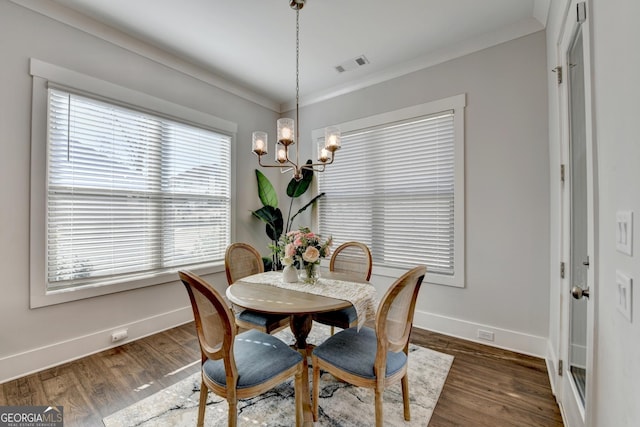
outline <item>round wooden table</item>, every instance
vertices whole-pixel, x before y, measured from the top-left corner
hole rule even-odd
[[[290,314],[290,327],[296,339],[295,347],[299,350],[307,350],[306,340],[311,329],[312,323],[312,314],[331,311],[347,308],[352,305],[349,301],[293,290],[262,284],[246,282],[241,279],[226,288],[226,296],[232,303],[240,307],[264,313],[279,314]],[[341,273],[323,272],[322,277],[324,278],[366,283],[359,279]]]
[[[352,305],[349,301],[292,290],[264,284],[246,282],[242,279],[227,287],[226,294],[229,301],[240,307],[265,313],[286,314],[290,315],[290,327],[296,339],[295,348],[304,355],[303,384],[303,426],[314,426],[310,400],[307,358],[309,354],[309,349],[306,341],[313,323],[312,314],[342,309]],[[321,277],[331,279],[363,283],[369,282],[341,273],[323,272]],[[281,276],[277,275],[273,280],[281,280]]]

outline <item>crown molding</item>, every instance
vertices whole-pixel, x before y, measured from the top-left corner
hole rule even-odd
[[[9,0],[15,4],[67,25],[134,53],[215,87],[276,112],[280,112],[279,103],[219,77],[204,69],[186,61],[182,60],[167,52],[130,36],[124,33],[77,12],[51,1]]]
[[[545,28],[537,18],[532,17],[522,21],[459,43],[434,51],[427,55],[408,62],[402,63],[381,72],[362,77],[349,83],[324,90],[300,95],[299,106],[307,106],[321,102],[362,89],[424,69],[519,38],[541,31]],[[280,113],[295,109],[295,101],[291,100],[280,105]],[[549,0],[540,0],[544,2]]]
[[[278,113],[283,113],[295,109],[295,101],[291,100],[282,104],[239,85],[230,82],[196,65],[178,58],[167,52],[54,2],[48,1],[18,0],[10,0],[11,2],[89,34],[203,82]],[[394,66],[383,71],[362,77],[347,83],[320,91],[300,95],[300,106],[306,106],[318,103],[446,62],[544,29],[547,23],[550,0],[534,0],[533,17],[495,31],[441,49],[419,58]]]

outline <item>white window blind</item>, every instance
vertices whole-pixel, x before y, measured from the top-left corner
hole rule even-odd
[[[231,219],[231,136],[58,89],[50,89],[48,104],[48,150],[47,163],[46,262],[47,288],[51,290],[87,285],[121,282],[183,267],[221,261],[230,239]]]
[[[332,235],[336,246],[350,239],[366,243],[371,249],[375,266],[398,267],[412,267],[419,263],[427,265],[429,274],[453,275],[455,271],[455,194],[455,143],[454,110],[353,130],[342,134],[342,145],[335,162],[323,173],[319,175],[319,191],[327,193],[319,202],[319,224],[322,235]]]

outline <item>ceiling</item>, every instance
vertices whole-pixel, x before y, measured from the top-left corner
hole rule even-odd
[[[385,80],[543,29],[550,0],[309,0],[300,12],[300,90],[301,104],[317,101]],[[58,4],[149,43],[223,79],[233,86],[252,93],[283,110],[288,109],[295,98],[295,11],[289,7],[289,0],[53,0]],[[340,74],[335,67],[363,54],[370,63]]]

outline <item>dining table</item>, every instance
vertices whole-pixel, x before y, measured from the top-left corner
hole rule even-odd
[[[313,426],[313,415],[311,411],[311,399],[309,386],[308,359],[311,346],[306,343],[312,327],[314,314],[346,308],[353,306],[358,316],[358,329],[366,322],[375,320],[377,304],[375,287],[371,283],[352,274],[333,272],[322,272],[316,283],[305,283],[301,280],[291,283],[284,281],[281,271],[268,271],[245,277],[228,286],[226,292],[227,298],[234,306],[235,310],[247,309],[265,313],[289,315],[289,325],[295,338],[293,346],[304,355],[302,402],[303,412],[303,426]]]
[[[358,315],[358,327],[362,326],[367,321],[374,320],[377,307],[376,291],[371,283],[352,274],[333,272],[323,272],[317,283],[311,284],[300,281],[292,283],[284,282],[281,271],[269,271],[242,278],[226,288],[226,295],[229,301],[240,309],[248,309],[263,313],[276,314],[285,314],[290,316],[290,326],[295,338],[295,346],[299,351],[306,350],[308,346],[306,340],[311,329],[313,314],[338,310],[354,306]]]
[[[306,341],[313,324],[313,314],[337,310],[354,306],[358,315],[358,329],[367,321],[374,320],[377,307],[377,301],[375,287],[367,281],[350,274],[334,272],[323,272],[316,283],[305,283],[301,281],[290,283],[283,281],[282,271],[271,271],[248,276],[239,280],[226,288],[226,296],[236,309],[248,309],[264,313],[290,315],[290,327],[295,339],[294,347],[304,355],[303,386],[303,425],[308,426],[313,425],[310,400],[308,366],[309,346]]]

